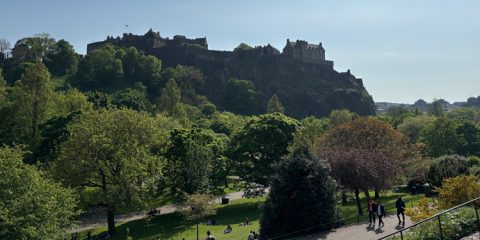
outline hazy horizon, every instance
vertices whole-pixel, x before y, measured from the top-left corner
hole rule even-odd
[[[351,70],[352,74],[363,79],[365,86],[376,102],[412,103],[421,98],[429,102],[436,98],[443,98],[450,102],[466,101],[467,97],[480,95],[480,89],[476,69],[480,69],[478,41],[480,37],[480,2],[466,0],[453,2],[423,1],[380,2],[374,1],[300,1],[236,1],[226,2],[209,0],[200,2],[192,1],[144,1],[140,3],[125,1],[96,1],[68,2],[56,0],[39,2],[31,0],[19,1],[7,1],[2,4],[5,10],[0,17],[0,38],[5,38],[13,44],[21,38],[44,32],[48,33],[57,40],[62,38],[70,42],[78,52],[84,54],[88,43],[104,40],[107,35],[120,36],[125,32],[143,34],[150,28],[159,32],[163,38],[179,34],[192,38],[206,36],[211,50],[231,50],[242,42],[254,46],[270,44],[281,51],[287,38],[291,40],[301,39],[314,43],[322,42],[326,50],[326,59],[333,60],[337,71]]]

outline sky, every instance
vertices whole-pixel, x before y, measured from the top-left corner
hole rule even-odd
[[[450,102],[465,101],[468,97],[480,95],[480,76],[476,73],[480,68],[480,1],[474,0],[404,0],[400,1],[344,0],[158,0],[79,0],[75,1],[59,0],[2,0],[0,19],[0,37],[8,40],[13,44],[21,38],[44,32],[57,39],[64,39],[70,42],[78,52],[84,54],[88,43],[104,40],[107,35],[117,36],[127,32],[143,34],[151,28],[162,36],[184,35],[190,38],[207,37],[209,48],[217,50],[232,50],[242,42],[254,46],[270,44],[280,50],[284,47],[287,38],[305,40],[311,43],[323,42],[327,59],[333,60],[337,71],[351,70],[352,74],[363,79],[364,85],[376,101],[411,103],[421,98],[427,101],[443,98]]]

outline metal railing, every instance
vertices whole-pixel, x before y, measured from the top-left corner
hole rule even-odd
[[[438,228],[440,235],[440,239],[445,239],[444,234],[441,218],[441,216],[460,208],[468,205],[473,203],[474,208],[477,221],[477,226],[480,231],[480,221],[478,209],[479,207],[477,201],[480,201],[480,197],[471,200],[459,205],[443,211],[432,216],[426,219],[422,220],[407,227],[378,239],[379,240],[381,240],[389,238],[396,236],[397,237],[399,236],[401,240],[404,240],[405,235],[404,232],[410,230],[427,222],[432,221],[438,221]]]

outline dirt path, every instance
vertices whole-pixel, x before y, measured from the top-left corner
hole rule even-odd
[[[105,226],[107,225],[106,214],[105,210],[98,210],[93,212],[89,214],[84,215],[80,218],[80,222],[77,228],[73,229],[72,232],[78,232]],[[146,218],[145,211],[139,211],[126,214],[120,214],[115,217],[116,223],[123,223],[137,220],[141,219]],[[172,204],[168,204],[170,205],[166,205],[156,208],[160,210],[160,215],[167,214],[171,213],[176,211],[177,207]],[[228,194],[230,201],[234,200],[241,199],[243,195],[243,191],[238,191],[240,192],[235,192]],[[221,198],[218,198],[214,201],[219,204],[221,203]]]
[[[403,227],[398,226],[398,220],[396,215],[391,215],[384,219],[385,227],[379,229],[377,224],[375,228],[368,228],[368,223],[362,223],[350,225],[331,230],[327,232],[304,237],[297,239],[308,240],[371,240],[379,238],[399,230]],[[406,215],[406,223],[405,227],[411,225],[410,219]],[[377,222],[378,225],[378,219]]]

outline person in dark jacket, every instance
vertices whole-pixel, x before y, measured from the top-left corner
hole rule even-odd
[[[379,200],[378,203],[376,207],[376,211],[379,221],[379,228],[384,226],[384,223],[382,219],[386,214],[385,208],[384,207]]]
[[[370,225],[376,226],[375,225],[376,218],[375,215],[376,205],[374,201],[371,198],[368,202],[368,206],[369,218]]]
[[[405,202],[401,199],[403,198],[399,197],[396,202],[397,215],[398,221],[399,219],[399,224],[397,225],[405,225],[405,214],[404,216],[405,208]],[[401,214],[402,216],[403,222],[401,221],[400,216]]]

